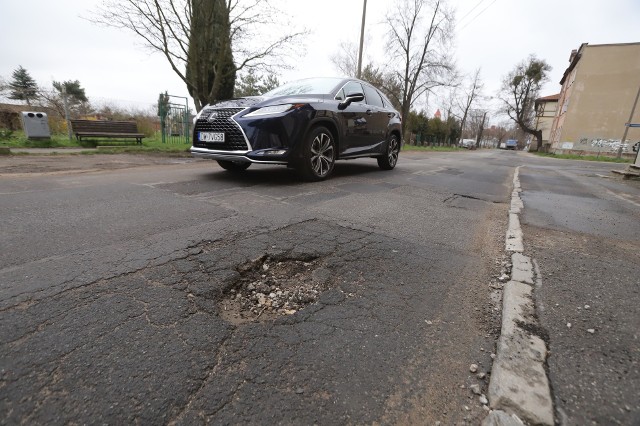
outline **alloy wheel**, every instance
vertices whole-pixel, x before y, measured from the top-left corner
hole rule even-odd
[[[333,144],[330,136],[325,133],[319,133],[314,139],[311,145],[311,165],[314,172],[318,177],[323,177],[331,170],[335,155]]]
[[[398,140],[394,137],[392,137],[389,142],[388,153],[388,161],[390,166],[393,167],[396,165],[398,159],[399,151],[399,145]]]

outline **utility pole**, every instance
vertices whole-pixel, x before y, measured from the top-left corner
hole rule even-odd
[[[66,86],[63,81],[62,86],[62,93],[63,101],[65,116],[68,131],[68,135],[70,142],[72,139],[72,131],[70,121],[70,117],[68,105]]]
[[[361,78],[362,56],[363,52],[364,36],[366,13],[367,0],[364,0],[363,7],[363,11],[361,29],[361,33],[359,49],[358,65],[357,74],[357,78]]]
[[[625,142],[628,132],[630,126],[631,126],[633,118],[640,94],[640,86],[639,86],[637,94],[628,120],[626,124],[625,123],[625,128],[624,132],[617,154],[617,158],[621,158],[622,156],[622,151],[623,145]]]

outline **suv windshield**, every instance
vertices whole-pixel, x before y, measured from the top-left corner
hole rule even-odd
[[[268,97],[305,94],[332,94],[337,85],[343,80],[339,78],[310,78],[287,83],[277,88],[263,94],[263,96]]]

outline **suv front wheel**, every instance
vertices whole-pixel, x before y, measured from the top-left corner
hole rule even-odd
[[[336,145],[332,134],[326,127],[320,126],[311,129],[302,147],[302,152],[297,165],[296,169],[303,179],[311,181],[318,181],[326,179],[331,173],[334,167],[337,154],[336,149]]]
[[[399,154],[400,148],[400,144],[399,140],[395,134],[391,134],[388,139],[386,152],[382,156],[377,158],[378,164],[381,169],[386,170],[392,170],[396,166]]]

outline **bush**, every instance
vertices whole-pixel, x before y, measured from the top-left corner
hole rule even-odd
[[[49,124],[50,130],[52,134],[56,134],[67,135],[67,127],[66,120],[63,118],[55,116],[49,116]]]
[[[5,129],[0,129],[0,140],[7,140],[11,139],[13,134],[13,130]]]
[[[135,120],[137,124],[138,131],[144,134],[148,138],[153,137],[158,129],[159,125],[159,121],[157,117],[141,116],[140,115],[135,117]]]

